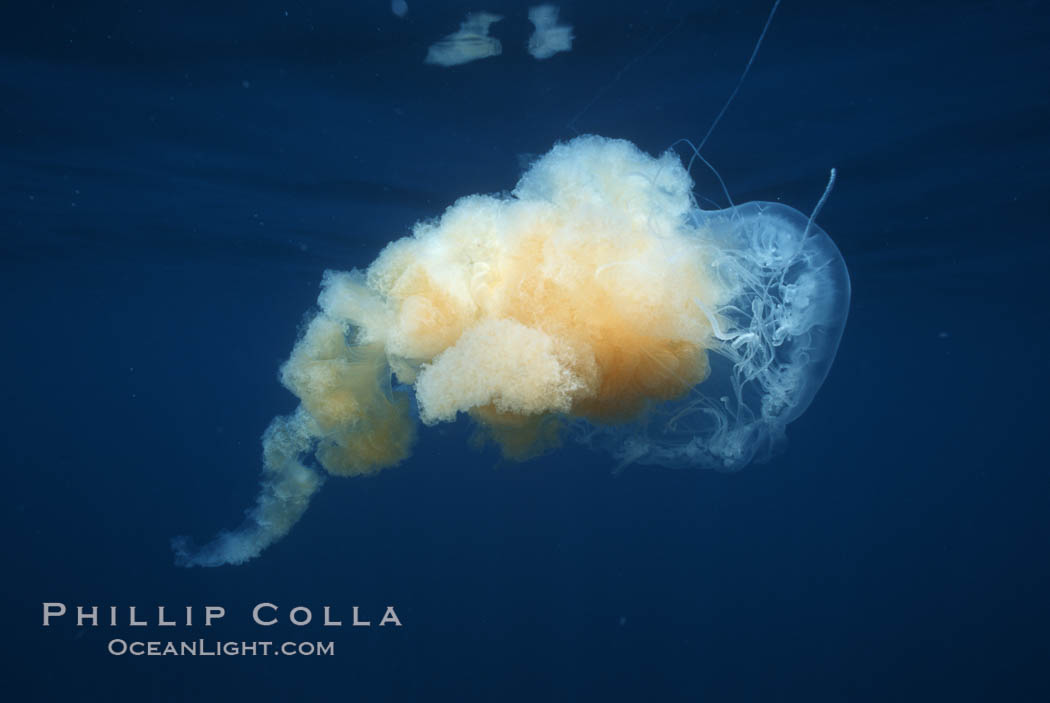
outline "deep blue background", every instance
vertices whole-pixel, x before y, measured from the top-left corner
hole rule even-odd
[[[412,461],[372,479],[330,481],[291,535],[248,566],[208,570],[175,569],[167,540],[232,527],[256,494],[260,435],[271,417],[295,407],[274,376],[316,294],[323,269],[365,267],[383,244],[464,194],[510,189],[521,160],[581,131],[626,138],[655,154],[680,137],[701,137],[735,84],[768,12],[769,2],[563,2],[562,15],[577,31],[573,51],[539,63],[524,54],[527,3],[489,2],[504,55],[449,70],[421,64],[427,45],[458,26],[467,3],[411,1],[402,20],[383,2],[256,2],[29,3],[5,9],[0,36],[0,249],[4,575],[1,580],[5,685],[13,700],[611,700],[1046,700],[1050,692],[1048,409],[1047,219],[1050,194],[1050,9],[1044,2],[860,3],[784,1],[749,78],[707,147],[736,200],[780,200],[808,211],[835,165],[840,180],[819,221],[841,247],[854,279],[854,304],[837,362],[811,409],[790,428],[790,447],[774,461],[733,474],[636,468],[613,478],[608,459],[573,448],[520,466],[466,448],[467,426],[425,429]],[[40,628],[40,603],[53,600],[90,605],[225,605],[230,613],[209,638],[336,640],[336,658],[115,658],[104,653],[109,637],[193,638],[204,630]],[[260,601],[380,613],[394,603],[405,627],[264,632],[248,623],[250,605]],[[696,170],[698,194],[720,199],[716,181]]]

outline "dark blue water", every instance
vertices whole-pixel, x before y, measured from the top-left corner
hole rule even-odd
[[[13,700],[925,700],[1047,700],[1050,517],[1047,463],[1047,218],[1050,199],[1050,10],[1044,2],[936,3],[783,3],[744,87],[705,149],[737,201],[776,200],[810,210],[835,166],[839,181],[819,220],[843,252],[854,280],[854,304],[835,367],[813,405],[789,430],[790,446],[778,459],[731,474],[636,467],[614,478],[608,458],[573,447],[522,465],[467,448],[467,424],[426,429],[411,461],[369,479],[330,480],[291,535],[245,567],[175,569],[168,539],[233,527],[256,493],[261,431],[296,401],[275,379],[326,268],[366,267],[382,246],[462,195],[513,188],[522,160],[580,132],[625,138],[656,154],[679,137],[701,137],[734,86],[769,10],[769,2],[564,2],[561,14],[578,36],[572,52],[539,63],[526,55],[526,4],[490,1],[504,55],[449,70],[422,64],[427,45],[457,27],[469,5],[415,0],[402,20],[383,2],[258,2],[34,3],[6,8],[0,34],[0,278],[2,387],[4,687]],[[112,639],[332,640],[335,657],[116,657],[105,651]],[[141,608],[223,605],[228,616],[211,628],[75,628],[70,617],[42,628],[44,602]],[[392,603],[402,628],[256,627],[249,610],[261,601],[332,609],[348,625],[354,604],[375,622]],[[717,180],[696,170],[697,193],[720,200]]]

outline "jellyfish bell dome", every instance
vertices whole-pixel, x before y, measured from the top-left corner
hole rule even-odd
[[[578,435],[588,442],[600,437],[600,443],[622,462],[679,467],[698,465],[723,470],[737,470],[751,462],[768,458],[782,445],[786,426],[806,410],[829,372],[846,323],[851,292],[848,270],[836,244],[812,218],[785,204],[768,202],[750,202],[719,210],[690,209],[684,226],[703,248],[705,263],[721,290],[717,304],[696,299],[696,311],[710,323],[713,339],[708,348],[710,373],[685,397],[650,406],[642,420],[630,426],[595,431],[584,429]]]

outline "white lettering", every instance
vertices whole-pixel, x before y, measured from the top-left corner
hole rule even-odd
[[[312,612],[306,607],[299,606],[294,608],[290,612],[289,617],[293,625],[302,626],[310,623],[312,619]],[[295,616],[297,612],[305,613],[305,619],[301,621]]]
[[[394,610],[393,606],[387,606],[386,611],[379,625],[383,626],[389,623],[394,623],[398,627],[402,626],[402,625]]]
[[[331,621],[330,606],[324,606],[324,626],[342,626],[342,621],[332,620]]]
[[[223,618],[225,615],[225,608],[220,606],[205,606],[205,626],[210,628],[213,620]]]
[[[82,627],[85,620],[90,620],[93,627],[97,626],[98,614],[98,610],[97,606],[92,606],[89,612],[85,612],[83,606],[77,606],[77,626]]]
[[[147,626],[149,622],[145,621],[140,621],[136,620],[136,607],[132,605],[129,609],[129,626]],[[133,650],[131,654],[136,654]]]
[[[50,618],[62,616],[66,613],[66,606],[62,603],[43,603],[43,626],[50,626]]]
[[[165,620],[165,610],[164,606],[158,606],[158,619],[157,626],[175,626],[175,621],[171,620],[172,621]]]
[[[359,606],[353,606],[353,626],[369,626],[372,624],[368,621],[360,621],[358,616]]]
[[[271,626],[277,623],[278,621],[276,617],[267,621],[260,620],[260,611],[264,608],[271,608],[276,614],[277,606],[271,603],[265,602],[256,605],[252,612],[253,619],[259,626]]]

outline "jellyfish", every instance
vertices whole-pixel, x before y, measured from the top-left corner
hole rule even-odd
[[[429,47],[424,63],[449,67],[467,63],[492,56],[499,56],[502,52],[502,45],[499,40],[489,35],[491,25],[502,20],[502,16],[486,12],[473,12],[467,14],[457,31],[444,37]]]
[[[241,564],[289,532],[327,476],[366,476],[406,461],[420,430],[465,418],[510,461],[541,458],[567,442],[579,442],[611,456],[613,466],[706,467],[730,472],[771,455],[783,443],[786,426],[809,405],[831,366],[846,320],[850,291],[847,269],[831,238],[810,218],[783,204],[754,202],[715,211],[699,208],[688,169],[673,149],[654,158],[626,140],[586,135],[558,144],[528,167],[512,191],[502,195],[470,195],[457,200],[437,219],[416,223],[411,235],[388,244],[366,270],[325,272],[316,310],[280,370],[280,381],[300,402],[293,413],[275,419],[263,436],[263,489],[242,526],[196,549],[185,537],[174,541],[178,564],[189,566]]]
[[[527,43],[527,50],[536,60],[543,60],[551,57],[557,53],[571,51],[574,37],[572,27],[568,25],[558,25],[559,10],[558,6],[546,4],[529,8],[528,19],[534,25],[534,30]]]

